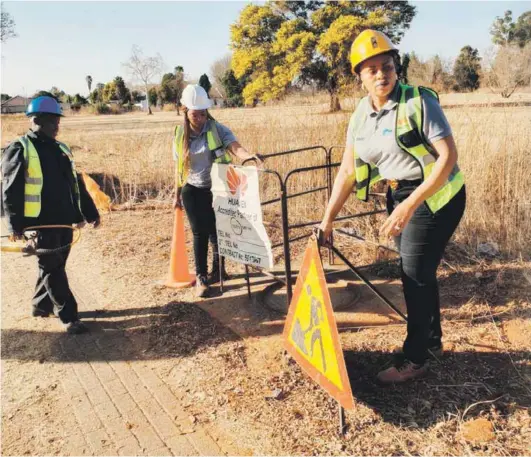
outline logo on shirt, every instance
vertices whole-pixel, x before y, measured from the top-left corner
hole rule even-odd
[[[394,132],[391,129],[387,128],[385,128],[382,133],[383,136],[387,136],[392,134]]]

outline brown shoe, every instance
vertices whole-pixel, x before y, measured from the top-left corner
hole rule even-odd
[[[444,354],[444,350],[442,345],[438,346],[435,346],[428,348],[428,353],[432,359],[434,355],[436,359],[442,358]],[[403,351],[401,346],[397,346],[393,351],[393,355],[394,354],[398,356],[403,356]]]
[[[426,362],[421,365],[416,364],[406,359],[391,367],[378,373],[377,378],[380,382],[385,384],[396,383],[401,383],[424,376],[428,370],[428,363]]]
[[[208,295],[209,289],[207,278],[203,276],[198,275],[196,281],[196,297],[200,298],[204,298]]]

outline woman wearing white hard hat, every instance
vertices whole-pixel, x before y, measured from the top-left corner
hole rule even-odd
[[[183,91],[181,102],[184,106],[184,124],[176,127],[173,147],[176,164],[177,187],[174,205],[186,211],[193,234],[194,255],[196,271],[196,296],[205,297],[208,293],[208,286],[218,281],[221,268],[225,277],[224,265],[220,265],[217,243],[215,216],[212,206],[213,199],[210,174],[213,163],[231,163],[233,155],[243,160],[253,158],[260,162],[258,155],[251,155],[238,141],[230,129],[216,121],[207,110],[213,105],[204,89],[198,85],[188,85]],[[207,262],[209,238],[213,246],[213,268],[208,278]]]

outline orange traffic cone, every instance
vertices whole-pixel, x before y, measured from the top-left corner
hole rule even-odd
[[[195,276],[189,273],[188,266],[188,258],[185,243],[185,235],[183,210],[176,207],[175,214],[174,231],[173,235],[170,260],[168,280],[162,282],[163,286],[174,288],[184,288],[192,286],[195,282]]]

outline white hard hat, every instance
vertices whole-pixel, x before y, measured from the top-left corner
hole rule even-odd
[[[213,103],[211,99],[209,99],[207,94],[203,87],[199,85],[191,84],[184,89],[182,93],[181,102],[186,108],[194,110],[203,110],[211,108]]]

